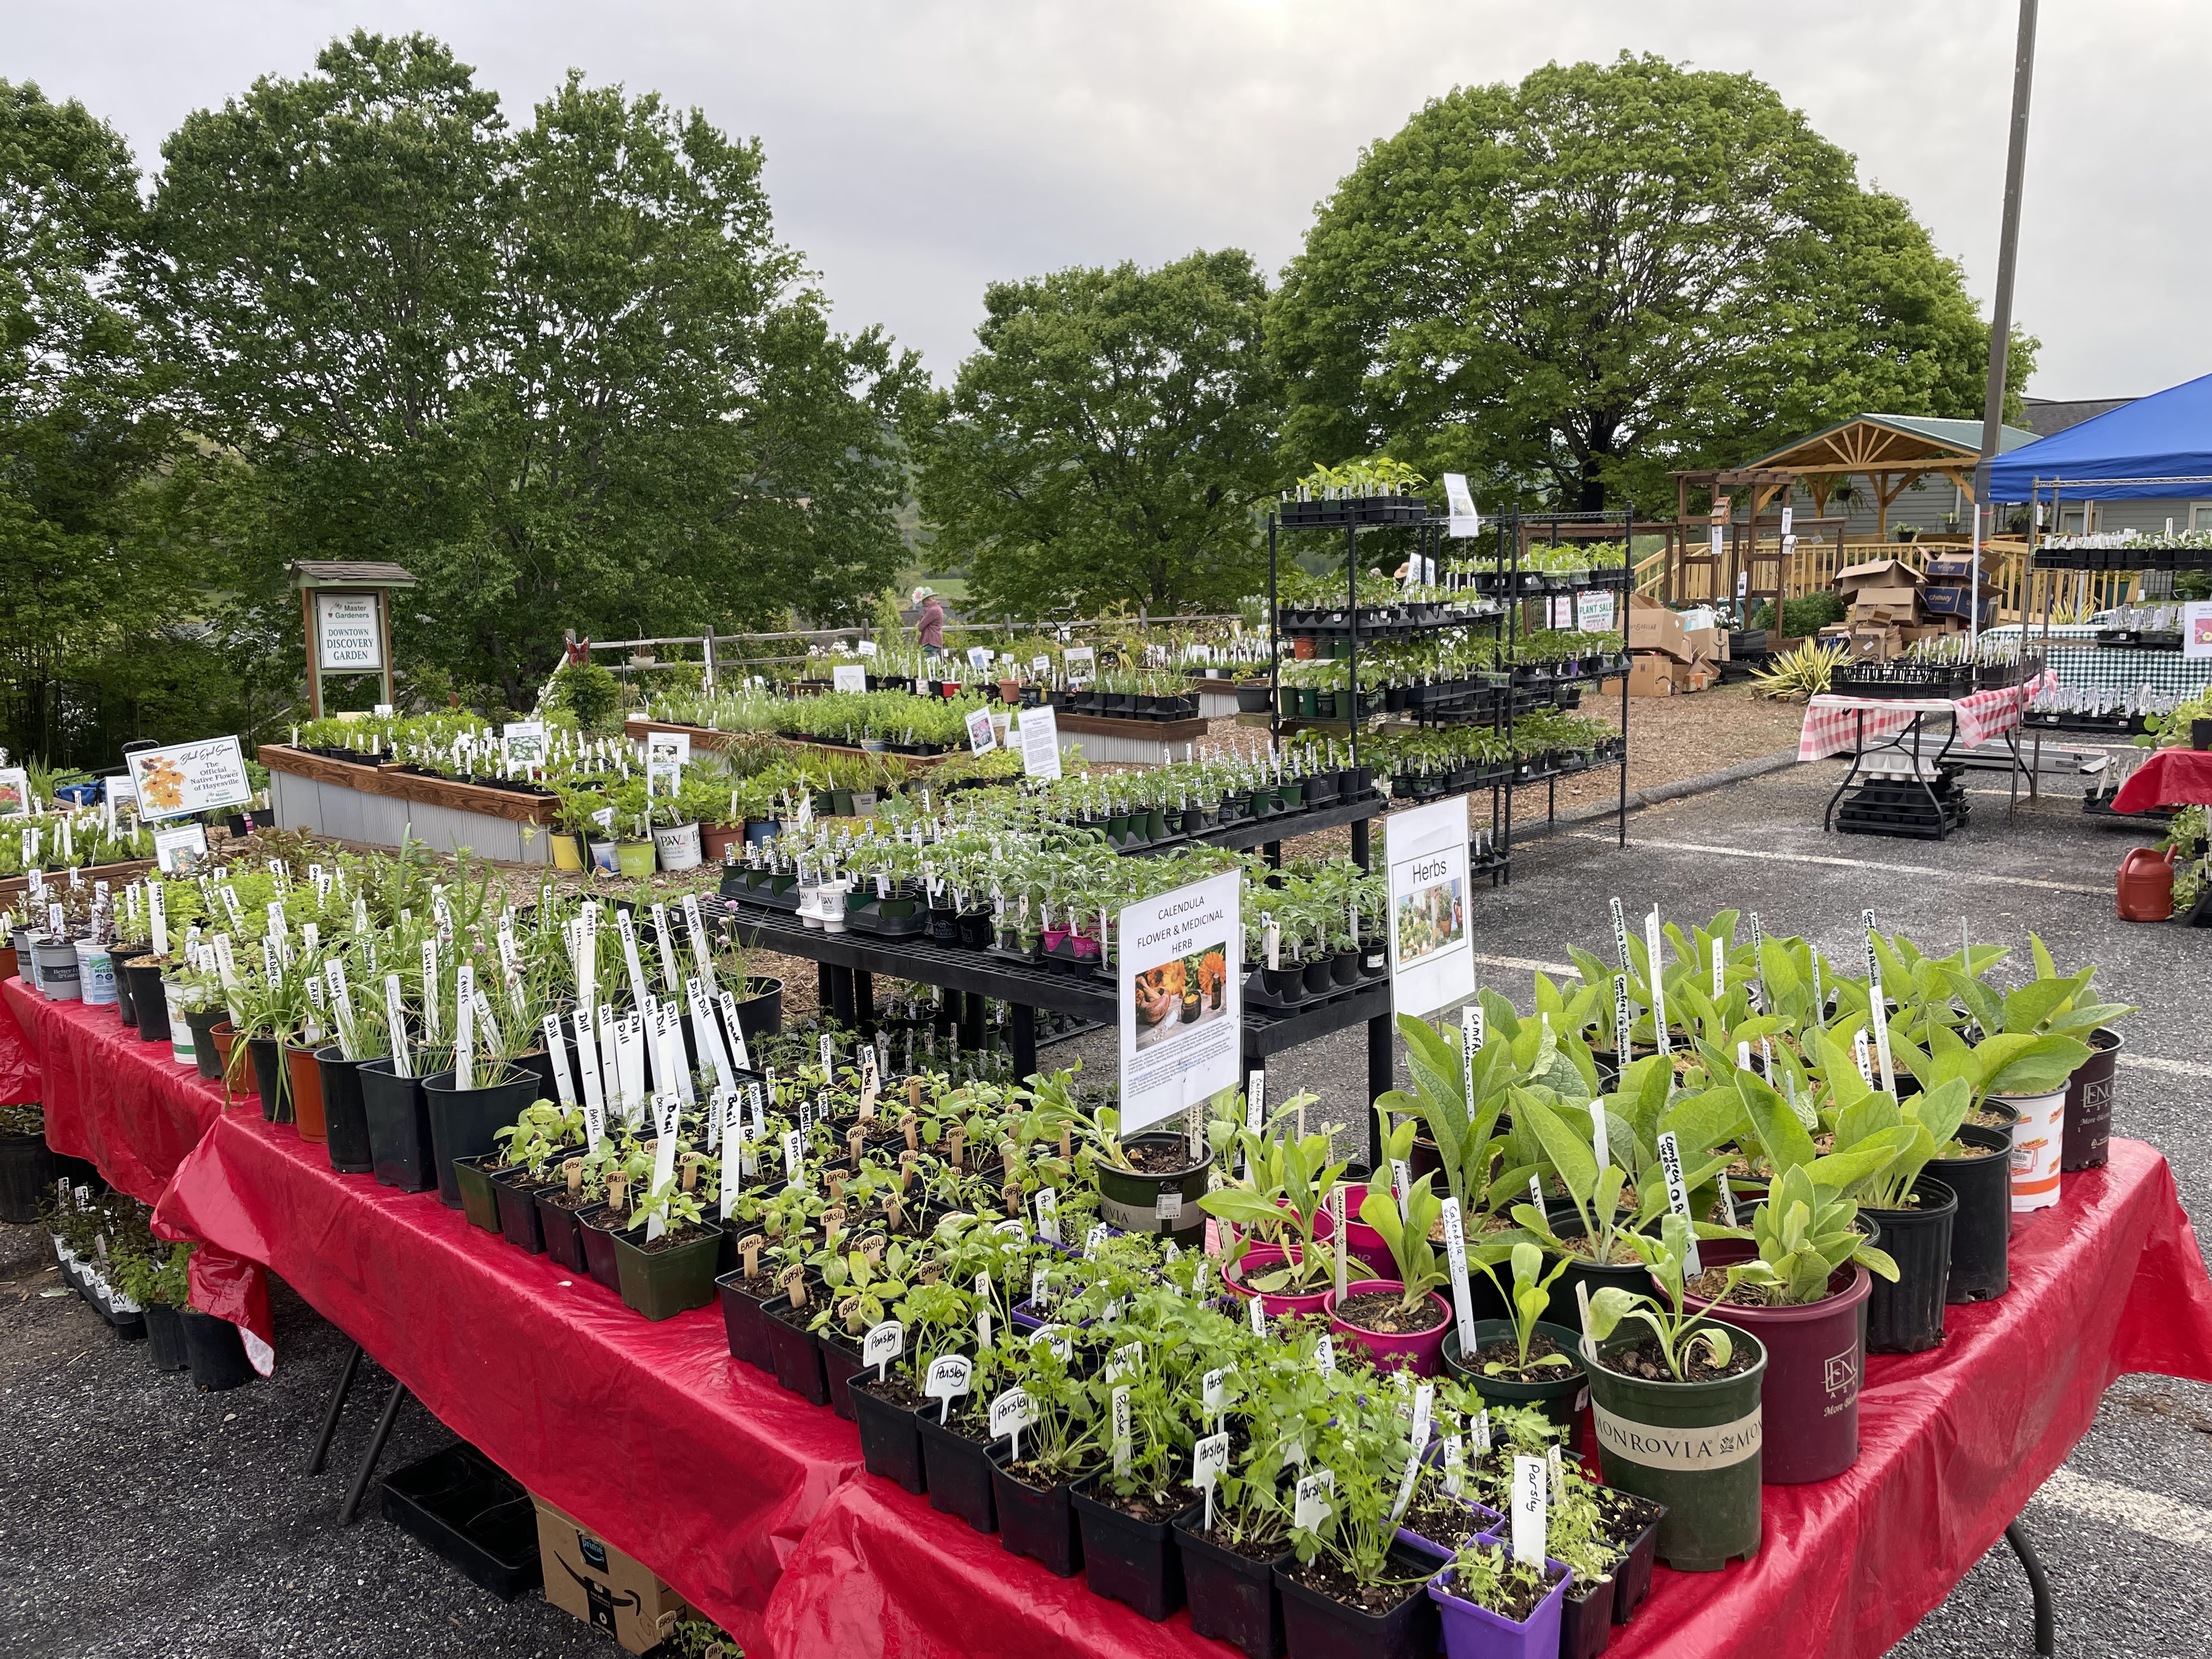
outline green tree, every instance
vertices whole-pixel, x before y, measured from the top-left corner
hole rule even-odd
[[[1274,447],[1279,396],[1262,349],[1266,281],[1242,250],[1196,253],[1155,270],[1082,268],[988,287],[978,350],[965,360],[922,447],[918,490],[925,519],[935,531],[939,566],[969,562],[973,604],[983,614],[1040,617],[1058,605],[1088,610],[1140,599],[1156,613],[1231,603],[1255,580],[1257,545],[1252,506],[1279,483]]]
[[[1852,161],[1753,76],[1681,70],[1658,58],[1623,55],[1612,64],[1547,65],[1515,85],[1461,88],[1426,104],[1398,134],[1371,147],[1322,207],[1270,311],[1269,343],[1287,383],[1285,453],[1297,465],[1384,450],[1428,471],[1465,471],[1482,479],[1492,501],[1537,498],[1589,510],[1620,494],[1654,506],[1671,495],[1668,470],[1741,461],[1772,445],[1856,413],[1978,416],[1987,338],[1955,264],[1940,255],[1902,201],[1856,183]],[[2033,341],[2014,348],[2011,380],[2022,386],[2033,362]]]

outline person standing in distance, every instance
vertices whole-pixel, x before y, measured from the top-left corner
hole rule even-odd
[[[933,588],[924,586],[914,589],[912,603],[921,609],[915,623],[917,641],[927,655],[933,657],[941,653],[943,647],[944,607]]]

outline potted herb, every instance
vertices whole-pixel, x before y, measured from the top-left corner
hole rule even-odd
[[[1320,1132],[1298,1139],[1282,1133],[1283,1121],[1315,1097],[1301,1095],[1273,1115],[1269,1135],[1238,1129],[1236,1141],[1247,1171],[1243,1181],[1216,1188],[1199,1200],[1204,1212],[1243,1230],[1222,1266],[1223,1285],[1236,1294],[1260,1296],[1268,1316],[1321,1316],[1334,1279],[1334,1248],[1321,1234],[1328,1217],[1325,1200],[1344,1173],[1346,1164],[1332,1160],[1330,1138]]]
[[[1462,1355],[1457,1328],[1447,1330],[1440,1355],[1444,1370],[1488,1401],[1535,1407],[1571,1431],[1578,1426],[1583,1376],[1577,1353],[1579,1333],[1572,1328],[1546,1320],[1555,1283],[1567,1269],[1567,1258],[1559,1257],[1546,1274],[1543,1252],[1532,1241],[1521,1239],[1489,1243],[1475,1253],[1471,1261],[1511,1311],[1510,1319],[1474,1321],[1474,1352]],[[1500,1261],[1510,1263],[1512,1286],[1509,1291],[1494,1269]]]
[[[1408,1367],[1421,1376],[1436,1374],[1452,1310],[1437,1291],[1449,1277],[1430,1242],[1431,1230],[1442,1215],[1442,1202],[1431,1193],[1432,1175],[1416,1177],[1401,1200],[1390,1191],[1387,1165],[1371,1179],[1360,1208],[1360,1221],[1382,1237],[1395,1267],[1395,1279],[1348,1279],[1342,1296],[1332,1291],[1323,1303],[1331,1329],[1367,1349],[1378,1367]],[[1390,1151],[1411,1142],[1412,1126],[1406,1123],[1392,1133]]]
[[[1208,1192],[1210,1158],[1204,1152],[1194,1157],[1183,1134],[1153,1131],[1122,1139],[1119,1133],[1119,1113],[1109,1105],[1086,1111],[1075,1098],[1071,1073],[1061,1072],[1044,1079],[1032,1093],[1040,1123],[1049,1132],[1066,1127],[1082,1145],[1077,1161],[1097,1182],[1099,1218],[1124,1231],[1164,1237],[1187,1249],[1202,1238],[1205,1217],[1199,1202]]]
[[[1020,1436],[1018,1460],[1012,1438],[993,1446],[991,1469],[994,1498],[1004,1548],[1038,1561],[1056,1576],[1067,1578],[1085,1565],[1084,1535],[1074,1501],[1075,1489],[1096,1465],[1102,1452],[1100,1423],[1089,1388],[1074,1370],[1073,1348],[1048,1334],[1008,1349],[1003,1372],[1011,1386],[1021,1388],[1028,1401],[1030,1420]]]
[[[1515,1559],[1502,1542],[1471,1540],[1430,1583],[1426,1591],[1438,1609],[1443,1630],[1443,1651],[1451,1659],[1553,1659],[1561,1652],[1559,1622],[1571,1570],[1557,1560],[1526,1563]]]
[[[687,1154],[678,1174],[653,1190],[646,1202],[637,1206],[613,1237],[622,1301],[648,1320],[658,1322],[715,1300],[715,1269],[722,1234],[720,1225],[707,1217],[696,1187],[701,1155]]]

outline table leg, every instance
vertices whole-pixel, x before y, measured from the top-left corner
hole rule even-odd
[[[1832,832],[1833,814],[1838,805],[1856,778],[1862,764],[1864,752],[1863,734],[1865,710],[1854,708],[1855,729],[1852,763],[1844,778],[1832,795],[1824,813],[1823,824],[1824,834]]]
[[[863,1040],[872,1040],[875,1034],[875,1008],[872,973],[854,969],[852,972],[856,1028]]]
[[[307,1472],[309,1476],[318,1475],[322,1472],[335,1429],[362,1357],[362,1348],[356,1342],[351,1346],[330,1399]]]
[[[1380,1118],[1372,1109],[1373,1100],[1395,1087],[1394,1018],[1388,1013],[1367,1021],[1367,1058],[1369,1103],[1367,1136],[1368,1158],[1370,1172],[1381,1165]]]
[[[817,962],[817,1016],[827,1016],[834,1008],[835,970],[827,962]]]
[[[339,1514],[338,1525],[344,1527],[354,1524],[364,1491],[394,1425],[398,1411],[407,1393],[405,1384],[396,1382],[374,1431],[368,1446],[359,1465]]]
[[[1025,1079],[1037,1070],[1036,1033],[1036,1011],[1031,1006],[1015,1004],[1012,1007],[1010,1039],[1014,1076],[1017,1080]]]
[[[985,997],[980,993],[963,993],[960,1018],[960,1046],[972,1054],[981,1053],[985,1042]]]
[[[854,975],[851,969],[833,967],[830,970],[832,997],[831,1007],[836,1023],[845,1030],[856,1030]]]
[[[2035,1652],[2047,1659],[2055,1653],[2055,1616],[2048,1581],[2038,1555],[2017,1519],[2007,1527],[2004,1535],[2017,1557],[2029,1581],[2033,1602]]]
[[[1265,844],[1262,850],[1267,863],[1275,869],[1280,870],[1282,860],[1280,840],[1275,840]]]

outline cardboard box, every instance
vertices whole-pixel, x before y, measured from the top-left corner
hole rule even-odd
[[[1690,653],[1684,644],[1682,623],[1677,614],[1656,599],[1639,592],[1629,595],[1627,641],[1631,653],[1650,650],[1660,651],[1679,660],[1687,662]]]
[[[1925,568],[1926,575],[1931,582],[1947,580],[1964,582],[1972,575],[1975,561],[1971,550],[1932,557]],[[2002,562],[1995,550],[1982,550],[1980,562],[1984,579],[1996,576]]]
[[[1683,635],[1684,650],[1689,659],[1694,662],[1700,659],[1710,661],[1718,659],[1724,652],[1724,634],[1716,627],[1705,627],[1696,629],[1685,629]]]
[[[1674,696],[1687,688],[1678,682],[1678,676],[1686,681],[1690,666],[1662,652],[1650,652],[1632,656],[1628,688],[1631,696],[1647,697]]]
[[[685,1601],[648,1568],[597,1537],[568,1515],[532,1494],[538,1520],[545,1599],[605,1632],[631,1653],[642,1654],[665,1639],[672,1626],[688,1610]]]
[[[1966,585],[1929,586],[1921,596],[1929,614],[1965,617],[1970,616],[1972,607],[1970,590]],[[1989,616],[2001,596],[1999,589],[1989,587],[1983,589],[1981,608],[1984,617]]]
[[[1924,596],[1923,589],[1911,585],[1861,586],[1850,596],[1855,609],[1871,608],[1914,610]]]
[[[1923,579],[1916,568],[1902,560],[1892,558],[1852,566],[1838,573],[1834,582],[1835,588],[1849,599],[1863,588],[1880,586],[1918,586]]]
[[[1890,628],[1859,628],[1853,630],[1849,640],[1850,654],[1853,661],[1885,662],[1904,655],[1905,648],[1901,630]]]
[[[1685,672],[1683,689],[1690,692],[1701,692],[1717,688],[1721,683],[1720,671],[1717,664],[1710,659],[1701,659],[1692,665]]]

